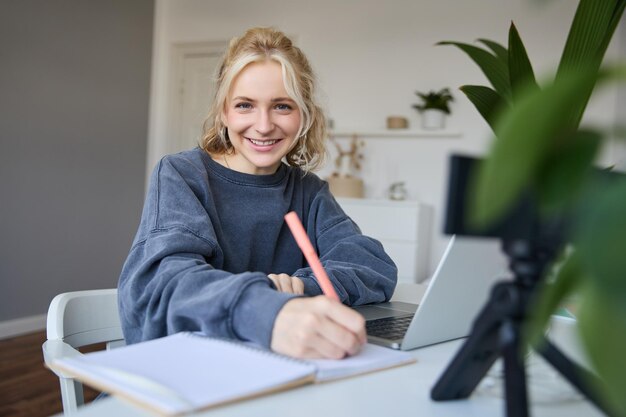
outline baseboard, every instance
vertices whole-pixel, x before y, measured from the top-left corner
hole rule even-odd
[[[0,340],[24,334],[42,330],[46,328],[46,314],[40,314],[42,315],[37,315],[26,317],[10,320],[0,322]]]

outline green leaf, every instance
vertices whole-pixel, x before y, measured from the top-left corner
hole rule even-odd
[[[603,40],[603,42],[597,52],[602,56],[605,54],[609,44],[620,21],[626,6],[626,0],[617,0],[613,13]]]
[[[602,387],[595,387],[597,392],[609,402],[607,402],[614,410],[616,415],[626,416],[626,397],[624,393],[624,384],[626,372],[626,362],[623,357],[626,350],[626,299],[622,296],[620,301],[615,297],[609,298],[594,290],[592,286],[586,286],[582,296],[584,300],[581,306],[578,317],[582,342],[595,370],[600,378],[604,383]]]
[[[511,91],[509,79],[508,69],[504,62],[492,53],[478,47],[464,43],[448,41],[438,42],[437,45],[452,45],[456,46],[468,54],[473,61],[479,66],[496,91],[507,100],[511,100]]]
[[[508,66],[509,53],[506,48],[502,45],[492,40],[482,38],[477,40],[482,43],[492,50],[497,57],[507,66]]]
[[[626,5],[626,0],[580,0],[574,19],[572,23],[558,69],[556,78],[557,82],[563,75],[573,71],[597,71],[600,66],[612,37]],[[585,94],[586,98],[578,107],[571,110],[569,115],[572,125],[577,126],[580,122],[594,86],[593,85],[586,87]]]
[[[514,202],[523,190],[534,187],[537,176],[542,169],[554,146],[565,133],[571,130],[567,111],[584,99],[584,89],[580,88],[596,81],[593,73],[571,74],[558,83],[553,84],[543,90],[529,89],[524,93],[520,92],[520,98],[512,109],[499,120],[496,130],[497,137],[489,156],[478,172],[478,177],[470,220],[474,226],[481,228],[500,218]]]
[[[538,185],[540,200],[544,208],[550,210],[557,210],[568,204],[572,203],[573,199],[578,195],[592,166],[593,161],[597,153],[603,138],[601,133],[588,130],[581,130],[575,132],[570,136],[561,141],[553,151],[544,165],[544,169],[540,175],[542,180]]]
[[[624,303],[626,291],[626,257],[624,251],[624,241],[626,234],[626,180],[623,175],[604,173],[602,182],[597,182],[594,186],[593,203],[586,206],[580,216],[577,238],[583,260],[587,268],[594,277],[593,286],[602,294],[608,298],[614,297]]]
[[[530,308],[530,321],[525,328],[526,338],[531,344],[536,344],[544,333],[546,326],[549,321],[551,316],[567,297],[577,290],[583,280],[584,271],[583,271],[579,256],[576,252],[572,252],[557,264],[556,268],[556,274],[552,283],[546,279],[542,280],[536,292],[537,296]]]
[[[624,9],[625,0],[580,0],[574,19],[572,23],[558,69],[557,78],[562,74],[574,70],[597,70],[608,46],[608,41],[613,35],[616,25]]]
[[[529,86],[533,88],[539,88],[536,81],[533,69],[527,54],[526,49],[514,24],[511,23],[509,34],[509,73],[512,92],[515,99],[518,92]]]
[[[503,112],[508,110],[509,106],[507,102],[503,99],[501,95],[489,87],[472,85],[467,85],[460,87],[460,89],[474,105],[481,115],[495,132],[496,118]]]
[[[421,112],[427,109],[435,109],[440,110],[447,114],[450,114],[450,109],[448,103],[455,100],[451,94],[449,88],[443,88],[437,92],[432,90],[428,93],[423,93],[416,90],[416,94],[422,99],[423,104],[416,104],[412,106]]]

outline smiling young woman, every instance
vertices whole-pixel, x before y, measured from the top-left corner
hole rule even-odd
[[[366,339],[363,317],[346,306],[386,301],[392,296],[397,279],[397,269],[378,241],[365,236],[337,204],[324,181],[311,172],[323,161],[326,135],[324,114],[314,100],[315,77],[306,57],[282,32],[268,28],[254,28],[232,41],[220,67],[214,101],[205,124],[200,147],[163,158],[155,168],[150,184],[139,229],[121,274],[118,291],[122,325],[127,343],[134,343],[182,331],[200,331],[209,335],[255,342],[278,352],[298,357],[340,358],[357,352]],[[326,298],[282,218],[293,210],[301,219],[341,302]]]
[[[230,155],[223,153],[223,162],[232,169],[249,174],[273,174],[278,169],[282,159],[296,144],[301,127],[301,116],[297,105],[288,95],[283,81],[281,65],[277,61],[267,60],[249,64],[234,80],[225,104],[223,114],[223,123],[228,133],[228,137],[233,148]],[[215,160],[220,161],[219,154],[213,154]]]

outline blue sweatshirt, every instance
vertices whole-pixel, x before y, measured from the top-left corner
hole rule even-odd
[[[283,164],[272,175],[250,175],[231,170],[217,163],[202,149],[195,149],[164,157],[157,165],[152,175],[139,227],[119,280],[119,307],[124,336],[128,344],[183,331],[200,331],[208,335],[250,341],[269,347],[273,325],[279,310],[295,295],[278,292],[267,275],[283,273],[298,277],[304,282],[305,296],[321,295],[321,290],[283,219],[286,213],[293,210],[299,215],[342,302],[351,305],[386,301],[391,297],[397,281],[397,269],[378,241],[362,235],[358,227],[342,210],[330,193],[327,184],[315,175]]]

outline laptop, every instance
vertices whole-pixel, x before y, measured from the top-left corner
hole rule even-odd
[[[478,313],[487,300],[492,285],[497,281],[511,279],[506,256],[502,253],[499,239],[473,238],[452,236],[446,249],[419,305],[395,301],[353,307],[366,318],[368,342],[400,350],[409,350],[454,339],[468,336],[473,322]]]

